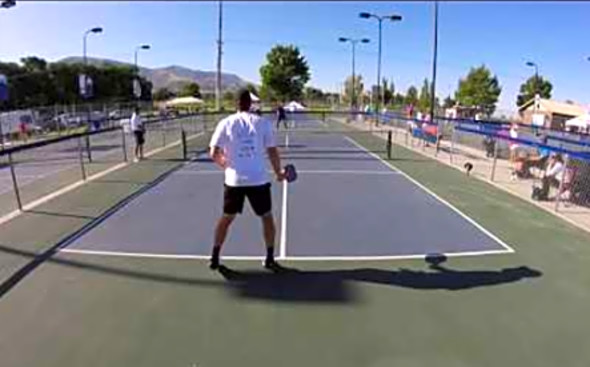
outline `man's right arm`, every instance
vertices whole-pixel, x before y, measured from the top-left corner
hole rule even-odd
[[[212,160],[219,166],[223,169],[225,168],[227,163],[226,158],[224,152],[225,143],[226,141],[224,133],[224,125],[221,121],[217,126],[211,138],[209,146],[209,155]]]

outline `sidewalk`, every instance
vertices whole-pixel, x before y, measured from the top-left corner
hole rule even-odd
[[[497,159],[495,171],[492,179],[493,158],[486,158],[485,152],[471,147],[455,143],[452,150],[453,154],[451,156],[451,143],[448,139],[440,141],[440,148],[435,157],[435,144],[425,146],[422,141],[413,137],[404,129],[382,124],[379,128],[392,131],[393,151],[392,155],[394,159],[396,145],[406,148],[464,172],[464,165],[467,161],[473,164],[472,176],[529,202],[590,233],[590,208],[583,207],[568,203],[560,202],[557,209],[555,201],[535,201],[531,199],[533,179],[519,179],[515,181],[510,181],[511,165],[506,159]],[[367,122],[355,121],[347,124],[361,130],[370,131],[372,126]],[[553,190],[551,195],[556,194]]]

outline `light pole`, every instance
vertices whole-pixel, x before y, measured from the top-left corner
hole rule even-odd
[[[138,45],[135,49],[134,56],[134,63],[136,76],[139,72],[138,65],[138,51],[141,50],[148,50],[151,48],[150,45],[144,44],[139,46]]]
[[[138,56],[138,52],[141,50],[148,50],[151,48],[150,45],[146,44],[142,44],[142,45],[137,46],[134,51],[134,70],[133,89],[133,93],[138,101],[141,97],[141,88],[139,79]],[[137,101],[137,107],[138,105],[139,101],[138,103]]]
[[[355,109],[356,105],[355,74],[355,52],[356,44],[360,42],[361,43],[368,43],[371,41],[365,38],[361,39],[355,39],[340,37],[339,40],[341,42],[350,42],[352,46],[352,81],[351,104],[351,111]]]
[[[223,13],[223,1],[220,0],[219,3],[218,26],[218,37],[217,44],[218,48],[217,53],[217,69],[215,89],[216,99],[216,110],[219,112],[221,108],[221,79],[222,57],[222,35]]]
[[[381,16],[366,12],[360,12],[359,17],[364,19],[368,19],[372,18],[377,19],[379,27],[378,48],[378,54],[377,77],[377,91],[379,95],[377,99],[376,108],[377,113],[376,116],[376,126],[379,122],[379,116],[380,104],[383,98],[383,95],[381,85],[381,60],[382,38],[382,24],[383,20],[390,20],[394,22],[403,20],[401,15],[391,15]]]
[[[535,71],[535,94],[539,94],[539,87],[538,70],[538,66],[536,63],[529,61],[530,62],[526,62],[526,66],[533,67],[534,67]]]
[[[95,27],[88,30],[84,33],[83,40],[83,51],[84,73],[84,94],[89,97],[88,90],[88,84],[87,65],[87,36],[91,33],[96,33],[94,34],[102,33],[103,29],[100,27]],[[90,141],[88,136],[86,136],[86,146],[89,162],[92,162],[92,158],[90,146]],[[87,113],[88,123],[88,127],[91,128],[91,114],[90,105],[88,105]]]

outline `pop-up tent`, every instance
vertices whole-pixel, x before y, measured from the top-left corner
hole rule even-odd
[[[290,111],[294,111],[305,110],[306,108],[302,105],[299,103],[295,101],[292,101],[286,105],[285,108],[286,110]]]
[[[178,106],[185,106],[198,104],[202,104],[204,100],[195,97],[189,96],[185,97],[181,97],[175,98],[171,100],[166,101],[165,105],[169,107]]]
[[[590,127],[590,114],[586,113],[588,114],[581,115],[566,121],[565,124],[566,128],[569,128],[574,127],[578,129],[587,131]]]

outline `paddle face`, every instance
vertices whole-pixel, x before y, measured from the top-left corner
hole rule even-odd
[[[294,165],[290,164],[289,164],[284,167],[285,171],[285,177],[288,183],[295,181],[297,178],[297,173]]]

